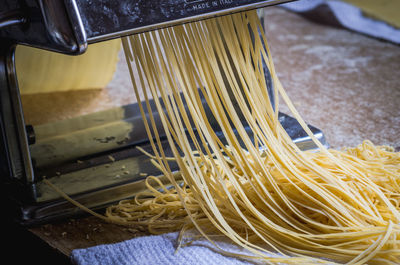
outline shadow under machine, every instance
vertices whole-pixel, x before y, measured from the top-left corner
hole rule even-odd
[[[134,103],[41,125],[26,124],[24,116],[15,63],[15,50],[17,45],[29,46],[73,56],[80,56],[95,43],[112,40],[119,37],[193,21],[288,2],[284,0],[269,0],[265,1],[247,0],[156,0],[152,1],[132,0],[107,1],[67,0],[2,0],[0,4],[0,160],[1,188],[9,203],[12,213],[20,223],[30,225],[81,213],[77,208],[63,199],[41,179],[45,176],[66,193],[88,207],[99,209],[144,189],[144,173],[159,174],[148,158],[135,147],[139,146],[151,153],[151,149],[143,125],[138,105]],[[280,121],[295,143],[303,150],[317,148],[296,120],[280,112]],[[317,128],[310,126],[314,134],[322,143],[326,145],[323,133]],[[270,80],[268,70],[265,79]],[[165,141],[165,147],[168,154],[168,145]],[[270,96],[273,91],[270,85]]]

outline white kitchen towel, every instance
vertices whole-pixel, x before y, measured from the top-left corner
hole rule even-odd
[[[294,12],[301,13],[309,12],[316,9],[321,6],[324,5],[330,9],[335,17],[340,22],[342,26],[351,30],[367,35],[377,38],[386,40],[395,43],[400,44],[400,29],[394,27],[382,21],[367,17],[363,13],[360,8],[341,1],[329,0],[300,0],[280,5],[283,7]]]
[[[145,236],[135,238],[118,243],[101,245],[83,249],[77,249],[72,251],[71,258],[73,264],[80,265],[162,265],[215,265],[219,264],[224,265],[251,265],[258,264],[254,261],[230,257],[219,253],[214,245],[204,239],[200,239],[186,246],[180,248],[176,252],[178,233],[168,233],[161,235]],[[234,253],[252,255],[248,252],[235,245],[222,240],[218,240],[218,246],[222,249]]]

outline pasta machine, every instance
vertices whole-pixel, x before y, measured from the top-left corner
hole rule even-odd
[[[18,222],[25,225],[31,225],[83,213],[69,203],[42,181],[44,175],[66,193],[83,204],[94,209],[100,209],[109,204],[128,197],[134,193],[144,189],[144,172],[150,174],[159,174],[147,157],[134,147],[139,146],[146,150],[151,151],[143,126],[137,103],[130,105],[77,117],[39,128],[25,123],[14,59],[16,45],[25,45],[70,55],[79,55],[84,53],[91,44],[128,35],[222,15],[288,2],[288,0],[122,0],[115,1],[101,0],[0,0],[0,167],[2,196],[7,200],[8,212],[13,214]],[[287,132],[302,149],[316,148],[294,118],[281,113],[280,120]],[[316,137],[325,144],[324,136],[319,129],[310,126]],[[45,145],[38,136],[48,133]],[[46,129],[57,127],[52,134]],[[62,129],[68,128],[68,132]]]

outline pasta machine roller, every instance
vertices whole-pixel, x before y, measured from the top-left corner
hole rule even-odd
[[[29,125],[25,123],[14,59],[16,45],[25,45],[70,55],[79,55],[85,52],[89,45],[128,35],[222,15],[288,2],[288,0],[122,0],[115,1],[101,0],[0,0],[0,167],[2,195],[7,200],[8,210],[17,221],[25,225],[31,225],[82,213],[73,206],[60,197],[59,194],[42,182],[42,177],[47,176],[55,185],[81,203],[94,209],[99,209],[116,201],[126,198],[134,193],[144,189],[143,172],[157,174],[149,159],[135,148],[139,145],[146,150],[151,151],[142,123],[137,104],[134,104],[69,119],[50,126],[59,126],[58,131],[69,128],[68,132],[50,136],[57,140],[48,140],[46,145],[39,140],[39,134],[50,130]],[[309,149],[314,147],[308,137],[293,118],[281,114],[281,121],[291,137],[302,149]],[[324,142],[322,131],[310,126],[317,138]],[[85,145],[73,145],[76,138]],[[87,132],[96,132],[96,138]],[[95,130],[100,126],[103,130]]]

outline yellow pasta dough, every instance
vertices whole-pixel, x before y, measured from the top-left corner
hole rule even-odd
[[[111,80],[116,70],[116,66],[118,61],[118,54],[121,49],[121,41],[118,39],[115,40],[89,45],[88,49],[83,55],[77,56],[71,56],[21,45],[17,45],[15,58],[16,62],[16,70],[21,94],[30,94],[91,89],[103,89]]]
[[[358,7],[369,17],[383,21],[397,28],[400,28],[400,17],[399,13],[400,7],[400,0],[343,0]]]

